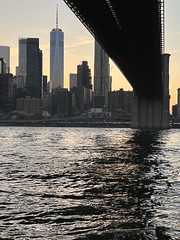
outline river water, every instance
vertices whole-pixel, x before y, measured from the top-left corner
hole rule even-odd
[[[45,128],[29,127],[0,127],[0,239],[7,239],[76,240],[122,240],[141,240],[155,239],[162,240],[171,239],[180,240],[180,129],[174,129],[158,131],[143,131],[127,128],[58,128],[49,127]]]

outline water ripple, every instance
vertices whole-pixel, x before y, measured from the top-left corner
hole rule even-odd
[[[169,130],[165,131],[141,131],[129,129],[59,128],[30,128],[2,127],[0,134],[1,145],[0,150],[0,239],[33,239],[92,240],[114,240],[123,239],[128,240],[141,239],[164,240],[168,239],[175,240],[180,238],[179,222],[180,218],[178,211],[179,207],[180,180],[179,173],[180,165],[179,160],[180,150],[179,143],[180,131]]]

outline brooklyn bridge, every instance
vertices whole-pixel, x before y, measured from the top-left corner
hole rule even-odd
[[[100,44],[121,71],[133,88],[134,92],[132,119],[132,127],[139,128],[169,128],[169,54],[164,54],[164,0],[152,0],[150,1],[138,0],[65,0],[64,1]]]

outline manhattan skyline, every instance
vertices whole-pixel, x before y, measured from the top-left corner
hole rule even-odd
[[[69,77],[69,73],[77,73],[77,65],[84,60],[88,62],[93,74],[94,70],[94,39],[62,0],[56,1],[55,0],[49,1],[50,0],[26,1],[18,0],[14,1],[6,0],[1,3],[0,13],[3,19],[5,19],[1,25],[1,32],[0,45],[6,46],[10,46],[11,66],[10,71],[15,75],[15,68],[18,64],[18,38],[36,37],[40,39],[40,47],[43,52],[43,74],[48,75],[48,79],[50,80],[49,73],[50,66],[49,61],[50,45],[49,47],[49,33],[55,24],[56,3],[59,5],[59,24],[63,30],[65,37],[64,41],[65,47],[65,80],[64,78],[65,87],[68,87]],[[177,101],[177,90],[180,86],[180,28],[179,24],[180,20],[179,12],[180,8],[180,0],[165,0],[165,52],[170,54],[170,85],[171,105],[174,105]],[[112,91],[120,88],[124,88],[124,90],[132,90],[132,89],[127,80],[124,78],[119,69],[110,61],[110,68],[113,82],[112,83]]]

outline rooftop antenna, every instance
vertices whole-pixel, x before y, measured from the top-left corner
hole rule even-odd
[[[58,29],[58,3],[56,6],[56,29]]]

